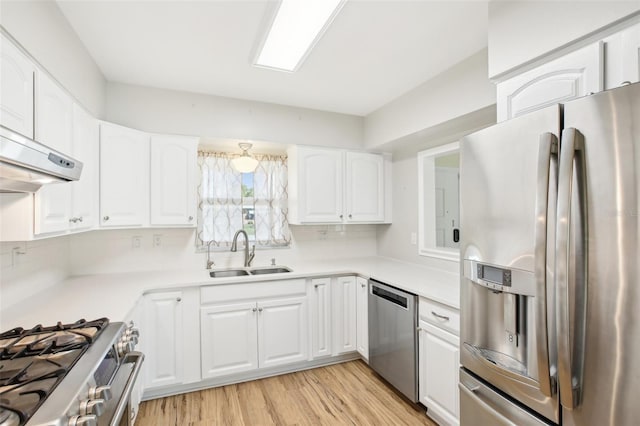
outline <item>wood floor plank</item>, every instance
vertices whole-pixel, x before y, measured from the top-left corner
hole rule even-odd
[[[391,388],[361,360],[344,363],[279,376],[148,401],[141,404],[136,426],[164,426],[257,425],[261,426],[300,425],[420,425],[437,426],[434,422],[426,416],[424,407],[409,402]]]

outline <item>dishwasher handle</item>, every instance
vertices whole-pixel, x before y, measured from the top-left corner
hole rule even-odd
[[[408,309],[408,298],[396,293],[372,284],[371,289],[372,294],[378,297],[386,300],[405,309]]]

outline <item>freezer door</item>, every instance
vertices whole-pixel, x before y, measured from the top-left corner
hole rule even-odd
[[[460,373],[460,384],[459,382],[461,408],[460,413],[460,424],[464,426],[468,425],[481,426],[549,426],[553,424],[537,416],[494,390],[462,369]]]
[[[461,172],[460,183],[461,205],[461,361],[464,367],[515,399],[556,423],[560,421],[555,384],[555,343],[549,336],[549,330],[555,330],[553,319],[553,263],[557,162],[556,150],[560,132],[560,106],[553,106],[500,124],[465,137],[461,141]]]
[[[573,139],[576,145],[572,170],[579,170],[580,163],[584,163],[584,175],[573,172],[568,194],[559,186],[558,213],[561,220],[563,212],[570,219],[567,228],[559,226],[558,257],[558,337],[559,379],[564,425],[636,425],[640,416],[640,370],[637,363],[640,358],[640,323],[638,313],[640,303],[640,84],[633,84],[565,104],[563,144]],[[578,263],[579,251],[580,232],[584,233],[585,261]],[[570,203],[569,209],[561,208],[567,199]],[[575,196],[584,187],[585,197]],[[579,220],[586,221],[586,228],[580,228]],[[585,218],[575,214],[582,210]]]

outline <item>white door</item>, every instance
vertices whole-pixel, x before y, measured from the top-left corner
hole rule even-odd
[[[634,83],[640,81],[640,23],[614,34],[604,40],[605,46],[605,89],[610,89],[615,88],[627,83]]]
[[[586,47],[568,54],[503,82],[497,84],[497,118],[498,122],[506,120],[542,108],[603,90],[603,50],[602,43],[595,43]]]
[[[459,169],[447,167],[435,167],[435,191],[436,201],[435,205],[436,227],[436,247],[459,248],[459,242],[454,241],[454,230],[460,228],[459,219]]]
[[[99,130],[98,122],[75,103],[73,109],[73,156],[83,163],[83,167],[80,180],[69,184],[71,188],[71,197],[72,203],[71,212],[72,230],[90,229],[97,225],[99,190],[98,180]]]
[[[369,356],[368,331],[368,283],[367,279],[358,276],[356,281],[357,293],[357,334],[356,338],[357,346],[357,350],[364,359],[368,360]]]
[[[259,364],[260,368],[269,367],[303,361],[307,360],[308,354],[308,322],[307,303],[306,296],[286,299],[267,301],[258,301],[258,344]]]
[[[201,307],[201,355],[202,379],[228,375],[251,370],[258,368],[258,350],[257,307],[255,302]]]
[[[26,56],[0,33],[0,124],[31,139],[34,135],[34,80],[35,68]]]
[[[73,101],[56,83],[43,73],[39,73],[36,88],[36,140],[64,154],[71,154],[73,131]],[[43,186],[35,195],[35,234],[43,234],[67,231],[71,226],[71,186],[67,183],[57,183]]]
[[[311,280],[311,286],[309,290],[310,302],[310,307],[312,350],[312,358],[331,356],[332,337],[331,308],[331,278],[319,278]]]
[[[172,292],[152,293],[145,295],[145,331],[144,341],[146,372],[146,380],[145,389],[153,388],[182,383],[184,368],[183,358],[184,350],[182,337],[184,332],[183,315],[183,291],[170,291]]]
[[[356,276],[348,276],[334,279],[331,290],[333,301],[333,336],[334,340],[333,349],[333,354],[336,355],[348,352],[353,352],[357,350],[356,339],[357,341],[357,328],[356,324],[357,320],[356,305]]]
[[[197,201],[196,197],[197,185],[196,179],[198,138],[178,136],[151,136],[151,197],[150,201],[151,209],[151,225],[180,225],[195,226],[196,208]]]
[[[345,197],[346,201],[345,218],[348,222],[369,222],[384,221],[384,157],[378,154],[346,152],[346,192]]]
[[[419,347],[419,394],[420,402],[428,408],[429,416],[433,417],[439,424],[454,425],[459,425],[459,406],[458,387],[459,365],[459,337],[431,325],[420,320]]]
[[[343,221],[343,153],[338,150],[302,147],[298,148],[298,171],[299,221],[309,223],[339,223]]]
[[[148,223],[149,211],[148,203],[149,195],[149,135],[132,129],[107,123],[100,123],[100,226],[105,227],[132,226],[142,226]]]

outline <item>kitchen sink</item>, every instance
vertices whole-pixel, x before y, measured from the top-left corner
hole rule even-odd
[[[250,275],[250,274],[247,270],[243,269],[226,269],[228,270],[223,270],[211,271],[209,275],[213,278],[224,278],[244,276]]]
[[[251,269],[250,271],[252,275],[270,274],[279,273],[284,273],[291,272],[291,269],[290,269],[286,267],[276,267],[272,268],[263,268]]]

